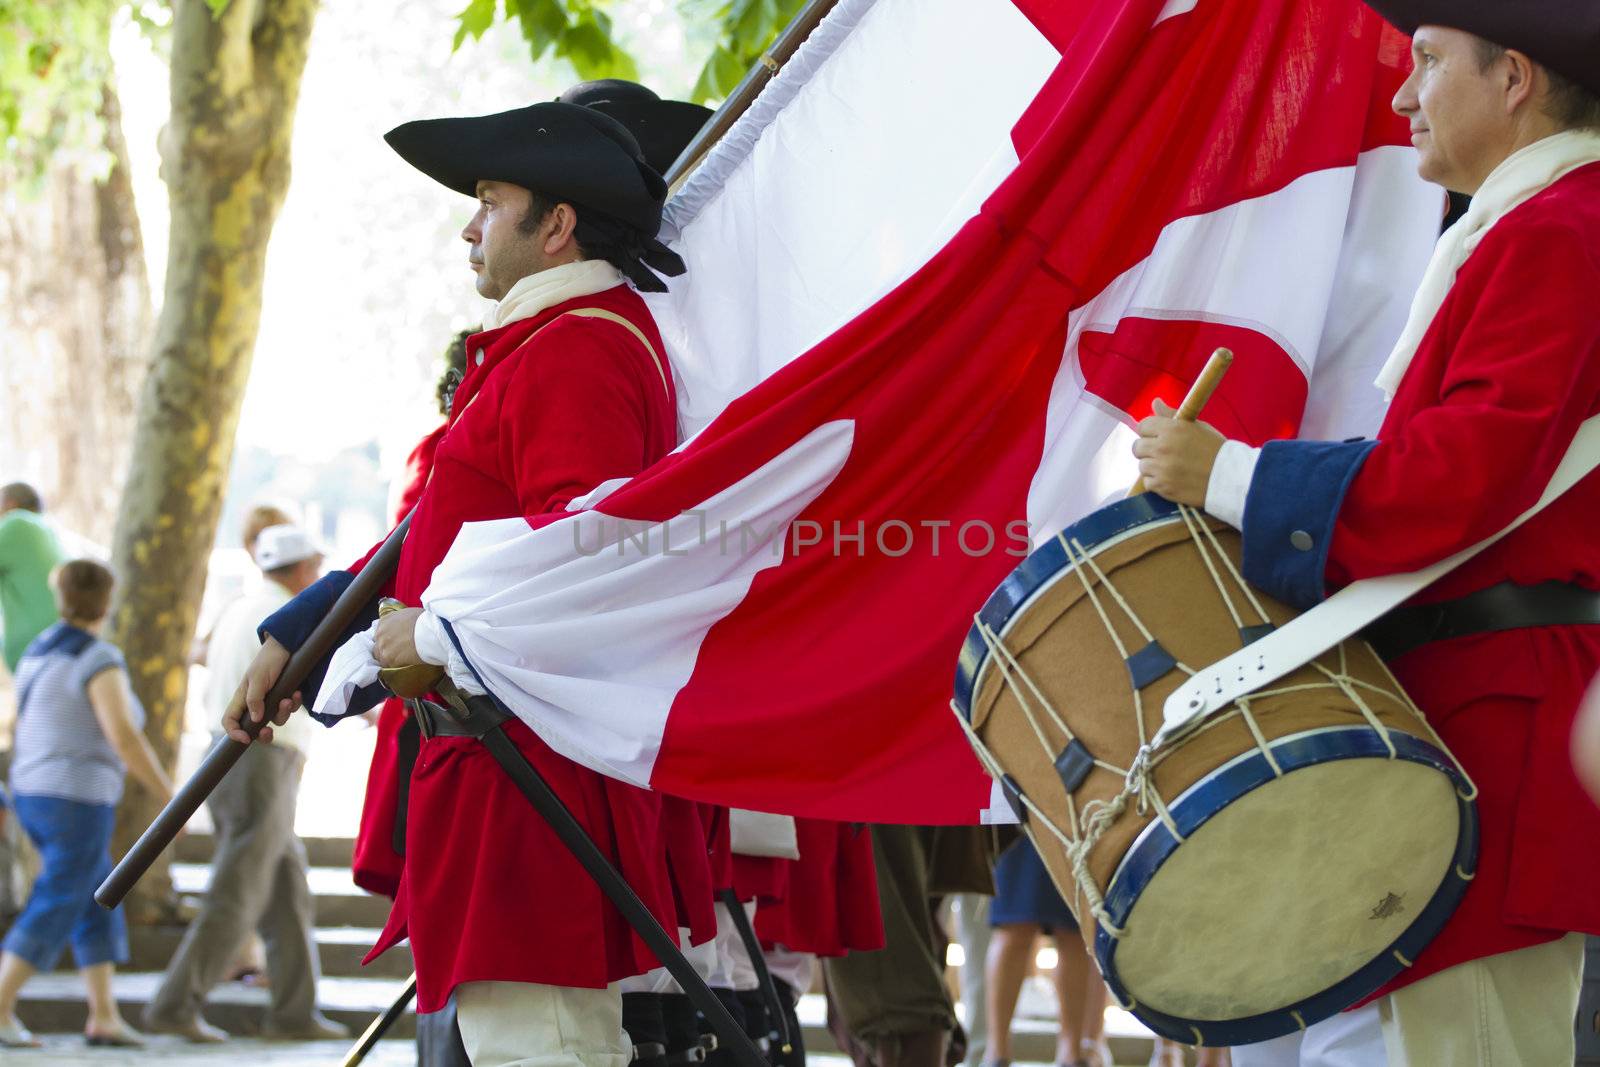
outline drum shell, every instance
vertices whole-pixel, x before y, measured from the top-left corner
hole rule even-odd
[[[1208,569],[1190,526],[1175,514],[1089,548],[1094,568],[1079,565],[1065,570],[1014,613],[1001,638],[1017,665],[1092,755],[1116,767],[1129,768],[1142,744],[1161,728],[1164,699],[1189,676],[1175,669],[1147,684],[1135,699],[1129,668],[1111,636],[1113,630],[1131,655],[1150,643],[1094,572],[1101,571],[1160,645],[1179,663],[1197,669],[1222,659],[1246,643],[1240,628],[1261,624],[1257,603],[1273,626],[1294,619],[1296,611],[1255,591],[1254,605],[1225,568]],[[1432,741],[1431,732],[1382,661],[1363,641],[1349,640],[1267,688],[1267,695],[1247,700],[1261,738],[1266,742],[1331,727],[1363,726],[1371,722],[1361,705],[1386,729]],[[1015,786],[1057,826],[1078,834],[1054,757],[1066,747],[1067,736],[1034,702],[1035,718],[1048,743],[1042,745],[1018,698],[1027,685],[1008,685],[999,658],[990,655],[970,701],[970,723]],[[1256,735],[1241,715],[1222,713],[1156,759],[1152,776],[1155,793],[1168,804],[1222,766],[1259,748]],[[1153,803],[1141,810],[1131,803],[1089,852],[1089,872],[1102,891],[1111,883],[1127,851],[1159,814]],[[1098,928],[1059,838],[1034,817],[1024,822],[1062,894],[1072,906],[1092,953]],[[1124,775],[1096,766],[1071,795],[1079,820],[1090,805],[1110,803],[1124,788]],[[1220,522],[1195,513],[1238,569],[1242,546],[1238,534]],[[1079,574],[1099,596],[1098,609]],[[1241,619],[1230,613],[1224,591]]]

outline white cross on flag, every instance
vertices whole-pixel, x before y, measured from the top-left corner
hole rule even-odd
[[[670,204],[668,232],[690,268],[653,307],[678,375],[686,444],[629,482],[602,487],[560,518],[532,517],[466,525],[425,595],[492,691],[559,752],[614,776],[687,797],[753,809],[846,820],[957,824],[1000,812],[948,704],[958,655],[973,614],[1028,549],[1128,487],[1130,427],[1158,395],[1175,403],[1217,345],[1232,347],[1237,362],[1205,416],[1231,437],[1346,436],[1375,429],[1382,399],[1371,380],[1399,331],[1441,222],[1442,193],[1418,180],[1405,124],[1388,107],[1409,65],[1408,42],[1356,0],[844,0]]]

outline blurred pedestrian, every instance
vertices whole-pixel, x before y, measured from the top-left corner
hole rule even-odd
[[[1056,1063],[1081,1067],[1112,1067],[1112,1058],[1104,1037],[1104,1017],[1109,993],[1083,945],[1074,916],[1056,888],[1031,841],[1021,837],[1002,854],[995,868],[995,895],[988,914],[993,931],[987,960],[988,1034],[987,1064],[1011,1063],[1011,1027],[1021,989],[1034,960],[1037,941],[1041,933],[1053,936],[1058,955],[1053,982],[1060,1011]]]
[[[120,1016],[112,990],[113,964],[127,960],[127,935],[122,911],[101,909],[91,894],[111,869],[110,846],[117,805],[127,773],[166,802],[173,790],[142,731],[145,712],[130,687],[121,651],[100,637],[115,581],[110,569],[92,560],[73,560],[56,569],[52,582],[61,621],[45,630],[26,648],[18,667],[19,716],[10,778],[17,818],[41,854],[43,867],[23,911],[5,938],[0,958],[0,1046],[26,1047],[38,1044],[14,1015],[21,986],[37,971],[51,969],[69,941],[86,984],[89,1008],[86,1036],[91,1045],[140,1046],[142,1038]]]
[[[227,979],[264,989],[268,984],[266,969],[264,944],[258,932],[252,930],[246,937],[227,970]],[[265,503],[252,506],[246,513],[241,524],[241,543],[253,562],[256,558],[257,542],[262,531],[273,526],[294,524],[294,518],[284,508],[275,504]],[[223,613],[219,612],[210,629],[196,639],[191,649],[191,663],[206,667],[211,642],[217,621],[221,619]]]
[[[252,746],[208,799],[215,827],[216,847],[210,884],[199,914],[189,926],[143,1019],[148,1029],[202,1043],[223,1042],[227,1033],[205,1021],[200,1012],[212,987],[227,978],[241,946],[253,930],[263,937],[271,1000],[261,1035],[272,1038],[313,1040],[347,1037],[347,1029],[322,1015],[316,1007],[316,987],[320,977],[305,847],[293,830],[299,785],[315,724],[305,715],[274,734],[273,744]],[[257,624],[318,578],[324,553],[309,533],[296,525],[280,524],[261,529],[254,555],[266,578],[260,590],[231,604],[218,619],[208,648],[207,712],[219,720],[258,648]]]
[[[7,669],[14,674],[24,650],[41,633],[57,620],[57,608],[49,584],[50,574],[66,557],[55,533],[42,517],[43,506],[39,493],[27,483],[16,482],[0,487],[0,617],[4,630],[4,659]]]

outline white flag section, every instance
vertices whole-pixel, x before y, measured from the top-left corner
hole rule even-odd
[[[1443,195],[1416,178],[1414,152],[1384,106],[1403,76],[1405,43],[1354,0],[1114,0],[1092,5],[993,0],[843,0],[668,205],[667,236],[689,267],[652,305],[678,379],[684,446],[655,469],[590,494],[566,518],[469,524],[434,575],[423,605],[447,622],[488,688],[555,750],[610,775],[698,799],[800,815],[892,822],[974,822],[992,794],[947,706],[958,651],[974,610],[1027,550],[1132,482],[1131,425],[1157,395],[1175,402],[1216,344],[1240,357],[1207,417],[1235,437],[1346,437],[1375,429],[1382,398],[1371,382],[1400,329],[1440,224]],[[317,710],[338,713],[341,687],[331,673]]]

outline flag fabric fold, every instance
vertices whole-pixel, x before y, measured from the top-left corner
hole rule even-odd
[[[760,810],[845,820],[954,824],[1003,815],[948,706],[956,659],[974,612],[1029,549],[1131,483],[1130,427],[1157,395],[1175,401],[1218,343],[1240,355],[1207,417],[1244,439],[1369,432],[1380,409],[1371,378],[1398,332],[1438,227],[1443,197],[1417,180],[1404,124],[1387,111],[1409,61],[1406,42],[1356,0],[1124,0],[1069,5],[846,0],[827,53],[808,56],[805,84],[783,86],[784,101],[735,138],[714,189],[702,186],[672,224],[689,283],[652,303],[680,375],[689,441],[652,469],[577,503],[575,512],[466,526],[424,596],[494,693],[557,750],[604,772],[682,796]],[[990,114],[954,115],[973,151],[940,164],[945,202],[841,208],[851,228],[831,230],[817,154],[854,137],[904,146],[883,161],[915,181],[917,139],[940,136],[938,115],[918,113],[917,96],[938,93],[940,49],[977,41],[966,61],[1005,74]],[[837,157],[870,158],[885,146],[850,144]],[[882,50],[897,37],[915,46],[902,58]],[[952,230],[949,205],[966,203],[967,220]],[[796,158],[797,176],[772,163]]]

